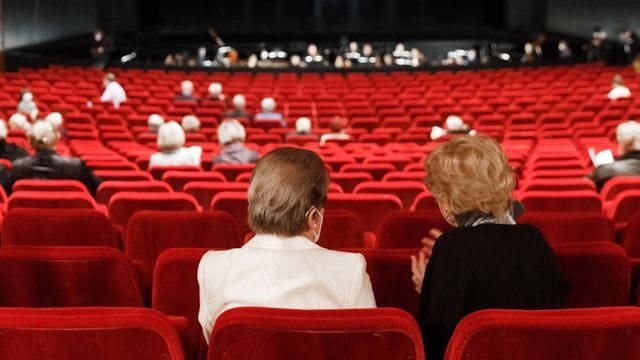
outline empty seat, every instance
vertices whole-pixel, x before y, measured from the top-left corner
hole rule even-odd
[[[614,223],[617,229],[623,229],[629,218],[640,211],[640,189],[636,190],[625,190],[617,194],[617,195],[611,202],[607,210],[607,215]]]
[[[129,259],[121,252],[112,248],[94,247],[7,246],[0,248],[0,300],[0,306],[27,307],[63,307],[86,306],[144,306],[135,271]]]
[[[429,190],[426,190],[421,193],[417,195],[411,207],[411,211],[439,211],[439,207],[433,195]]]
[[[40,191],[20,191],[12,194],[7,201],[7,210],[18,208],[43,208],[56,209],[61,208],[72,209],[96,209],[98,207],[93,198],[88,193],[77,191],[62,192]]]
[[[117,248],[121,247],[120,242],[108,218],[101,212],[90,209],[42,209],[16,208],[9,211],[5,216],[1,232],[2,245],[40,245],[73,246],[103,246]]]
[[[532,179],[525,181],[519,190],[523,192],[528,191],[556,191],[579,190],[590,190],[594,191],[596,190],[594,182],[585,178],[579,178],[577,179],[569,178],[567,179]]]
[[[323,247],[331,249],[350,248],[364,248],[369,246],[367,239],[365,236],[364,227],[361,221],[353,212],[346,210],[330,210],[328,209],[324,211],[322,230],[318,244]]]
[[[371,174],[374,180],[378,181],[382,179],[386,173],[396,170],[395,166],[391,164],[387,163],[371,163],[367,164],[346,164],[341,167],[340,172],[344,173],[355,172],[365,172]]]
[[[348,172],[344,173],[332,172],[330,176],[331,181],[336,183],[340,185],[345,193],[352,193],[357,185],[363,182],[373,181],[373,177],[370,173],[364,172]]]
[[[208,359],[217,359],[224,357],[239,359],[254,356],[253,349],[259,349],[260,357],[266,359],[276,359],[293,358],[314,360],[319,359],[424,359],[421,334],[413,317],[405,312],[395,309],[300,310],[244,307],[232,309],[223,313],[217,320],[212,333],[208,353]]]
[[[600,213],[572,212],[549,212],[527,211],[516,221],[519,223],[528,223],[533,225],[539,229],[543,234],[546,240],[550,243],[579,242],[592,241],[614,241],[614,230],[612,221],[604,215]]]
[[[234,181],[239,174],[246,172],[251,172],[254,168],[256,164],[217,164],[213,166],[212,171],[215,171],[221,173],[226,177],[227,181]]]
[[[47,309],[7,308],[0,309],[0,358],[8,360],[29,360],[48,359],[52,360],[73,359],[87,356],[95,360],[149,360],[153,359],[182,360],[184,355],[179,338],[166,316],[156,311],[142,308],[86,308]]]
[[[139,170],[95,170],[95,175],[99,177],[105,181],[132,181],[149,180],[153,180],[152,176],[147,172]]]
[[[207,210],[211,208],[212,201],[216,194],[223,192],[246,192],[249,187],[249,183],[237,182],[219,182],[197,181],[193,181],[188,183],[184,186],[183,191],[193,196],[198,202],[203,209]]]
[[[626,252],[629,258],[640,258],[640,213],[637,213],[627,220],[628,222],[623,234],[622,239],[622,245]]]
[[[243,238],[237,223],[230,215],[222,212],[164,211],[139,211],[132,216],[128,224],[125,237],[125,252],[132,261],[137,270],[140,277],[144,294],[150,294],[152,275],[156,260],[160,253],[166,249],[177,247],[188,248],[186,247],[225,249],[242,246]]]
[[[329,193],[328,198],[327,209],[341,209],[350,210],[359,217],[363,224],[366,231],[375,232],[383,216],[390,211],[402,210],[402,203],[395,195],[381,194],[357,194],[335,193]]]
[[[105,181],[97,188],[96,198],[97,202],[101,204],[108,205],[111,198],[116,193],[124,191],[145,192],[171,192],[172,190],[168,184],[162,181],[152,180],[146,181]]]
[[[623,249],[619,246],[610,242],[585,242],[581,243],[556,244],[552,246],[560,267],[570,283],[570,288],[566,300],[567,307],[625,306],[630,303],[630,265]]]
[[[58,179],[53,180],[47,179],[22,179],[14,182],[12,189],[13,192],[20,191],[76,191],[88,193],[86,186],[81,182],[76,180]]]
[[[520,196],[520,200],[526,209],[530,211],[578,212],[600,212],[602,208],[602,203],[597,193],[593,191],[576,191],[531,191],[524,193]]]
[[[187,194],[182,193],[130,192],[126,191],[115,194],[111,199],[109,203],[109,213],[111,222],[125,231],[127,224],[133,214],[138,211],[145,210],[180,211],[200,211],[201,209],[193,197]]]
[[[202,172],[202,168],[199,166],[151,166],[148,170],[149,172],[155,180],[160,180],[163,178],[163,174],[168,171],[173,171],[196,172]]]
[[[601,190],[600,195],[603,201],[610,201],[614,199],[620,192],[627,190],[640,190],[640,176],[618,176],[610,179],[605,183]]]
[[[377,248],[385,249],[404,248],[422,248],[421,240],[428,235],[429,231],[434,228],[444,231],[452,227],[442,216],[442,214],[438,211],[411,212],[407,211],[398,211],[386,213],[381,220],[377,232]]]
[[[214,196],[211,202],[211,210],[215,210],[227,212],[229,214],[236,220],[240,227],[241,232],[243,236],[250,232],[248,225],[248,196],[247,192],[220,192]]]
[[[409,210],[418,194],[426,191],[426,187],[423,183],[416,181],[369,181],[358,184],[354,190],[354,193],[373,193],[392,194],[397,196],[401,201],[405,210]]]
[[[446,360],[460,360],[464,359],[487,360],[570,359],[611,359],[628,360],[637,359],[638,355],[637,345],[640,341],[640,309],[635,307],[617,307],[611,308],[543,310],[483,310],[470,314],[459,323],[449,343],[445,357]]]
[[[174,191],[183,191],[184,185],[192,181],[213,182],[226,182],[226,179],[223,174],[216,172],[179,171],[173,170],[164,173],[162,177],[163,181],[169,184]],[[207,206],[202,208],[208,208],[208,203]]]

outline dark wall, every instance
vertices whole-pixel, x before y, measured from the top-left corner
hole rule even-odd
[[[3,40],[5,50],[23,46],[36,44],[59,39],[67,36],[81,34],[90,32],[95,28],[97,20],[96,4],[95,0],[2,0]]]
[[[582,0],[578,1],[574,0],[547,0],[547,28],[551,30],[565,32],[577,35],[590,36],[593,26],[597,24],[601,26],[610,36],[615,34],[619,28],[628,27],[640,31],[640,1],[636,0]]]

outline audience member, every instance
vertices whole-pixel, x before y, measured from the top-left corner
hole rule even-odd
[[[442,359],[448,342],[458,322],[465,316],[475,311],[488,308],[529,309],[559,308],[564,306],[568,285],[547,242],[539,230],[530,225],[515,225],[515,218],[522,209],[521,204],[512,202],[511,195],[516,184],[507,160],[498,143],[488,138],[464,136],[454,139],[440,146],[428,156],[425,166],[427,174],[426,183],[436,200],[444,218],[455,228],[443,233],[433,228],[423,242],[425,248],[416,256],[411,256],[414,286],[421,296],[417,319],[422,329],[427,359]]]
[[[616,140],[618,144],[618,156],[613,163],[600,165],[596,167],[590,177],[596,183],[596,188],[600,191],[606,182],[611,178],[617,176],[640,176],[640,123],[633,121],[628,121],[619,125],[616,130]]]
[[[560,40],[558,44],[558,48],[559,60],[562,61],[567,61],[571,59],[573,55],[573,53],[567,41],[565,40]]]
[[[9,119],[8,125],[11,130],[16,130],[27,131],[31,126],[31,124],[28,119],[27,116],[21,113],[14,113]]]
[[[624,81],[621,75],[617,74],[612,78],[612,88],[608,94],[608,98],[611,100],[616,100],[622,98],[627,98],[631,96],[630,90],[624,85]]]
[[[287,140],[290,136],[301,135],[309,136],[314,137],[317,141],[318,137],[318,136],[312,133],[312,123],[310,119],[306,117],[301,117],[296,120],[295,125],[295,132],[288,134],[287,135]]]
[[[107,73],[103,79],[103,84],[105,89],[100,99],[101,102],[106,103],[112,103],[115,108],[119,108],[120,104],[126,101],[127,99],[126,93],[123,87],[116,81],[116,76],[112,73]]]
[[[26,88],[21,94],[20,100],[17,107],[17,112],[24,114],[27,116],[29,116],[32,121],[37,119],[38,112],[38,108],[34,99],[33,93]]]
[[[244,95],[236,94],[232,100],[233,110],[224,114],[224,118],[243,118],[250,119],[251,115],[246,112],[246,99]]]
[[[13,173],[10,181],[7,185],[6,190],[9,193],[13,184],[16,181],[22,179],[68,179],[77,180],[83,183],[91,194],[95,196],[96,190],[102,180],[95,175],[85,164],[80,158],[68,158],[59,156],[54,149],[58,140],[58,133],[51,123],[44,121],[37,121],[29,130],[27,135],[31,145],[36,151],[35,155],[30,157],[25,157],[18,159],[13,162]]]
[[[157,114],[150,114],[147,121],[148,128],[150,133],[158,133],[158,131],[161,125],[164,124],[165,120],[164,119],[161,115]]]
[[[225,103],[226,105],[226,98],[222,93],[223,89],[221,84],[216,82],[214,82],[209,85],[208,90],[209,94],[207,99],[210,100],[217,101],[221,101]]]
[[[201,259],[197,274],[200,291],[200,306],[198,318],[207,342],[218,316],[227,309],[242,306],[255,306],[309,309],[371,308],[376,305],[364,258],[361,254],[340,252],[326,249],[317,244],[322,229],[324,209],[327,199],[329,176],[320,157],[312,151],[293,148],[280,148],[269,153],[258,162],[252,175],[248,196],[248,222],[251,229],[256,235],[241,248],[223,251],[208,251]]]
[[[53,125],[56,131],[58,131],[60,138],[67,140],[67,135],[66,131],[62,126],[62,125],[64,121],[62,114],[58,112],[53,112],[49,114],[44,118],[44,121],[46,121]]]
[[[432,140],[436,140],[447,135],[475,135],[475,131],[470,128],[459,116],[453,115],[449,115],[445,121],[445,129],[437,126],[433,126],[430,136]]]
[[[161,125],[158,132],[157,143],[160,152],[154,154],[150,157],[149,166],[186,166],[184,165],[200,166],[202,150],[199,146],[193,146],[188,148],[183,147],[186,141],[185,133],[182,127],[176,121],[170,121]]]
[[[327,141],[335,140],[344,141],[349,140],[351,136],[347,133],[348,125],[349,127],[348,120],[344,117],[336,116],[330,121],[329,125],[331,132],[320,137],[320,145],[325,145]]]
[[[529,42],[528,42],[524,44],[524,54],[521,59],[521,62],[524,63],[528,64],[535,63],[539,60],[539,57],[535,50],[533,43]]]
[[[259,155],[256,151],[246,148],[243,143],[246,137],[246,133],[244,128],[241,123],[234,119],[223,121],[218,127],[217,132],[219,143],[222,148],[219,154],[213,160],[213,164],[227,163],[228,164],[238,164],[253,163],[257,162],[259,158]]]
[[[194,115],[185,115],[182,119],[181,123],[183,130],[187,133],[196,133],[200,131],[201,124],[199,119]]]
[[[254,122],[267,121],[279,121],[282,127],[286,127],[287,124],[283,117],[282,113],[275,112],[276,107],[276,103],[274,99],[270,97],[262,99],[261,104],[262,112],[255,115]]]
[[[190,100],[197,101],[198,99],[193,95],[194,89],[194,85],[192,81],[188,80],[183,80],[180,85],[181,89],[181,93],[177,95],[175,99],[178,100]]]
[[[9,159],[7,160],[13,161],[17,159],[28,155],[27,151],[21,147],[14,144],[7,143],[6,139],[8,134],[8,130],[4,120],[0,120],[0,158]]]

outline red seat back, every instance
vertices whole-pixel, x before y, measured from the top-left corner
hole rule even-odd
[[[421,240],[428,235],[429,231],[434,228],[444,231],[453,227],[446,222],[439,211],[414,212],[403,211],[389,212],[381,219],[377,233],[377,247],[382,249],[405,248],[422,248]]]
[[[350,248],[362,248],[367,247],[364,231],[364,227],[361,221],[353,212],[346,210],[325,210],[323,218],[322,230],[318,244],[323,247],[331,249]]]
[[[213,166],[212,170],[221,173],[226,177],[227,181],[233,181],[236,179],[237,175],[246,172],[250,172],[254,170],[255,164],[217,164]]]
[[[433,195],[429,190],[426,190],[416,196],[412,205],[411,206],[411,211],[439,211],[440,209]]]
[[[85,185],[78,180],[58,179],[53,180],[47,179],[22,179],[15,182],[12,189],[13,192],[20,191],[76,191],[88,193]]]
[[[628,219],[627,225],[624,231],[622,239],[622,245],[626,252],[629,258],[636,258],[640,257],[640,213],[637,213]]]
[[[170,186],[164,182],[155,180],[150,180],[146,181],[105,181],[101,183],[97,190],[96,197],[97,202],[101,204],[108,205],[111,198],[116,193],[124,191],[147,192],[171,192],[172,190]]]
[[[623,191],[630,190],[640,190],[640,176],[617,176],[619,177],[614,177],[608,180],[607,181],[602,188],[600,194],[603,201],[610,201],[614,199],[617,195]]]
[[[544,211],[567,212],[594,212],[599,213],[602,209],[602,203],[597,193],[593,191],[582,191],[577,190],[573,191],[530,191],[522,194],[520,200],[528,211]]]
[[[249,187],[249,183],[235,182],[219,182],[197,181],[193,181],[185,184],[183,191],[193,196],[198,202],[203,209],[211,209],[212,201],[216,194],[223,192],[246,192]]]
[[[528,223],[533,225],[539,229],[543,234],[546,240],[550,243],[581,242],[590,241],[614,241],[614,233],[613,222],[601,213],[569,212],[546,212],[526,211],[521,217],[517,219],[517,223]]]
[[[244,235],[250,232],[248,225],[248,197],[247,192],[220,192],[214,196],[211,202],[211,210],[223,211],[228,213],[238,222],[242,234]]]
[[[7,204],[7,210],[18,208],[36,208],[59,209],[95,209],[97,205],[92,197],[87,193],[77,191],[63,192],[39,191],[21,191],[13,193],[8,199]]]
[[[357,185],[363,182],[373,181],[373,177],[370,173],[366,172],[344,172],[346,173],[331,172],[330,177],[331,181],[336,183],[340,185],[345,193],[349,193],[353,192]]]
[[[382,217],[387,213],[391,211],[402,210],[402,203],[395,195],[381,194],[357,194],[335,193],[328,193],[328,200],[327,209],[341,209],[350,210],[359,217],[363,224],[366,231],[375,232]]]
[[[405,210],[409,210],[418,194],[426,191],[426,187],[423,183],[415,181],[374,181],[370,182],[363,182],[357,185],[353,193],[373,193],[392,194],[397,196],[401,201]]]
[[[619,193],[613,200],[607,212],[607,214],[616,225],[621,227],[625,225],[629,219],[631,217],[635,214],[640,212],[640,190],[626,190]]]
[[[153,166],[148,169],[149,172],[155,180],[160,180],[163,178],[163,174],[168,171],[202,172],[202,168],[199,166],[190,166],[184,165],[186,166]]]
[[[125,191],[115,194],[111,199],[109,203],[109,213],[111,221],[114,225],[119,226],[123,229],[126,229],[127,224],[132,215],[138,211],[145,210],[178,211],[200,211],[201,209],[193,197],[187,194],[182,193],[132,192]]]
[[[189,171],[180,171],[172,170],[164,173],[162,177],[163,181],[169,184],[174,191],[182,191],[186,184],[193,181],[212,182],[226,182],[226,179],[223,174],[217,172]],[[208,208],[208,203],[207,206],[202,208]]]

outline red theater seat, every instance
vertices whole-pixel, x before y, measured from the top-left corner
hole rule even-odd
[[[353,192],[356,186],[362,182],[373,181],[373,177],[370,173],[364,172],[345,172],[347,173],[331,172],[330,177],[331,181],[336,183],[340,185],[345,193],[349,193]]]
[[[0,294],[0,306],[27,307],[62,307],[85,306],[143,306],[142,299],[136,273],[129,259],[121,252],[111,248],[97,247],[88,247],[11,246],[0,248]]]
[[[614,223],[618,229],[623,229],[629,219],[635,214],[640,212],[640,189],[638,190],[625,190],[618,194],[612,201],[607,211],[607,215]]]
[[[212,201],[216,194],[223,192],[246,192],[249,187],[249,183],[239,182],[220,182],[198,181],[193,181],[188,183],[184,186],[183,191],[193,196],[198,202],[202,208],[207,210],[211,208]]]
[[[544,211],[567,212],[601,212],[602,207],[602,203],[597,193],[593,191],[583,191],[575,190],[573,191],[564,191],[560,192],[554,191],[531,191],[521,194],[520,199],[526,209],[530,211]]]
[[[84,184],[76,180],[65,180],[25,179],[16,181],[13,185],[12,190],[13,192],[20,191],[76,191],[88,193],[88,192]]]
[[[366,231],[375,232],[380,221],[387,212],[398,210],[402,210],[402,203],[395,195],[381,194],[364,194],[328,193],[328,200],[327,209],[339,209],[350,210],[359,217],[363,224]]]
[[[172,190],[170,186],[165,182],[154,180],[150,180],[146,181],[105,181],[98,186],[96,197],[97,202],[101,204],[108,205],[112,196],[119,192],[125,191],[142,192],[171,192]]]
[[[543,234],[546,240],[550,243],[585,242],[586,241],[614,241],[614,230],[612,221],[604,215],[600,213],[572,212],[546,212],[526,211],[521,217],[517,219],[517,223],[528,223],[533,225],[539,229]]]
[[[226,212],[232,216],[238,223],[243,236],[250,232],[248,225],[248,196],[246,191],[242,192],[221,192],[216,194],[211,201],[211,210],[217,210]]]
[[[78,307],[58,309],[4,308],[0,309],[0,348],[0,358],[5,359],[37,360],[41,359],[56,360],[80,359],[89,357],[94,360],[150,360],[154,359],[183,360],[184,356],[179,337],[165,315],[153,310],[141,308],[112,308]]]
[[[226,182],[226,179],[223,174],[216,172],[210,172],[178,171],[168,171],[163,174],[162,180],[170,185],[174,191],[182,191],[185,185],[190,182],[194,181],[211,182]]]
[[[125,239],[125,252],[138,271],[145,296],[150,293],[153,269],[157,258],[164,249],[177,247],[188,248],[188,247],[224,249],[243,246],[243,234],[241,234],[237,222],[228,214],[220,212],[164,211],[139,211],[132,216],[127,227]]]
[[[600,195],[603,201],[610,201],[614,199],[617,195],[623,191],[630,190],[640,190],[640,176],[618,176],[610,179],[605,183],[600,192]]]
[[[392,164],[384,163],[371,163],[369,164],[346,164],[341,167],[340,172],[345,173],[358,172],[365,172],[370,173],[373,179],[378,181],[382,179],[386,173],[397,170]]]
[[[411,207],[411,211],[439,211],[439,207],[435,199],[432,194],[429,190],[425,190],[425,191],[417,195]]]
[[[318,244],[323,247],[331,249],[350,248],[364,248],[369,246],[368,241],[365,235],[364,227],[361,221],[353,212],[346,210],[327,210],[324,211],[322,230]]]
[[[11,210],[6,214],[2,223],[1,237],[3,246],[10,245],[45,245],[68,246],[102,246],[116,248],[121,248],[120,242],[108,218],[101,212],[89,209],[43,209],[17,208]]]
[[[637,213],[630,218],[629,218],[628,222],[623,234],[622,239],[622,245],[626,252],[629,258],[640,258],[640,213]]]
[[[373,193],[392,194],[397,196],[403,204],[404,209],[409,210],[418,194],[426,191],[426,187],[424,183],[416,181],[369,181],[365,182],[359,183],[354,190],[354,193]]]
[[[76,191],[61,192],[43,191],[25,191],[14,192],[7,200],[7,210],[18,208],[40,208],[57,209],[61,208],[70,209],[96,209],[98,206],[92,197],[88,193]]]
[[[610,308],[544,310],[483,310],[470,314],[459,323],[449,343],[445,357],[446,360],[460,360],[464,359],[485,360],[573,359],[609,359],[630,360],[638,358],[637,345],[640,341],[640,309],[635,307],[616,307]]]
[[[220,172],[226,177],[227,181],[234,181],[238,175],[245,172],[250,172],[254,170],[255,164],[217,164],[213,166],[212,171]]]
[[[380,221],[377,234],[377,247],[383,249],[408,248],[422,248],[421,240],[428,235],[429,231],[435,228],[444,231],[453,227],[446,222],[439,211],[412,212],[406,211],[387,212]]]
[[[193,197],[187,194],[182,193],[130,192],[125,191],[115,194],[111,199],[109,203],[109,214],[112,223],[125,231],[129,220],[134,213],[138,211],[145,210],[177,211],[200,211],[201,209]]]
[[[424,360],[424,354],[420,331],[412,316],[400,310],[386,308],[374,309],[318,310],[299,310],[244,307],[228,310],[221,315],[216,322],[211,336],[207,359],[218,359],[222,356],[237,359],[246,358],[255,349],[259,349],[261,357],[268,359],[281,359],[293,357],[301,359],[411,359]]]
[[[105,181],[136,181],[153,180],[152,176],[147,172],[139,170],[95,170],[95,175],[101,178]]]
[[[199,166],[151,166],[148,170],[149,172],[155,180],[162,180],[164,172],[173,171],[181,171],[188,172],[186,171],[197,172],[201,172],[202,168]]]

